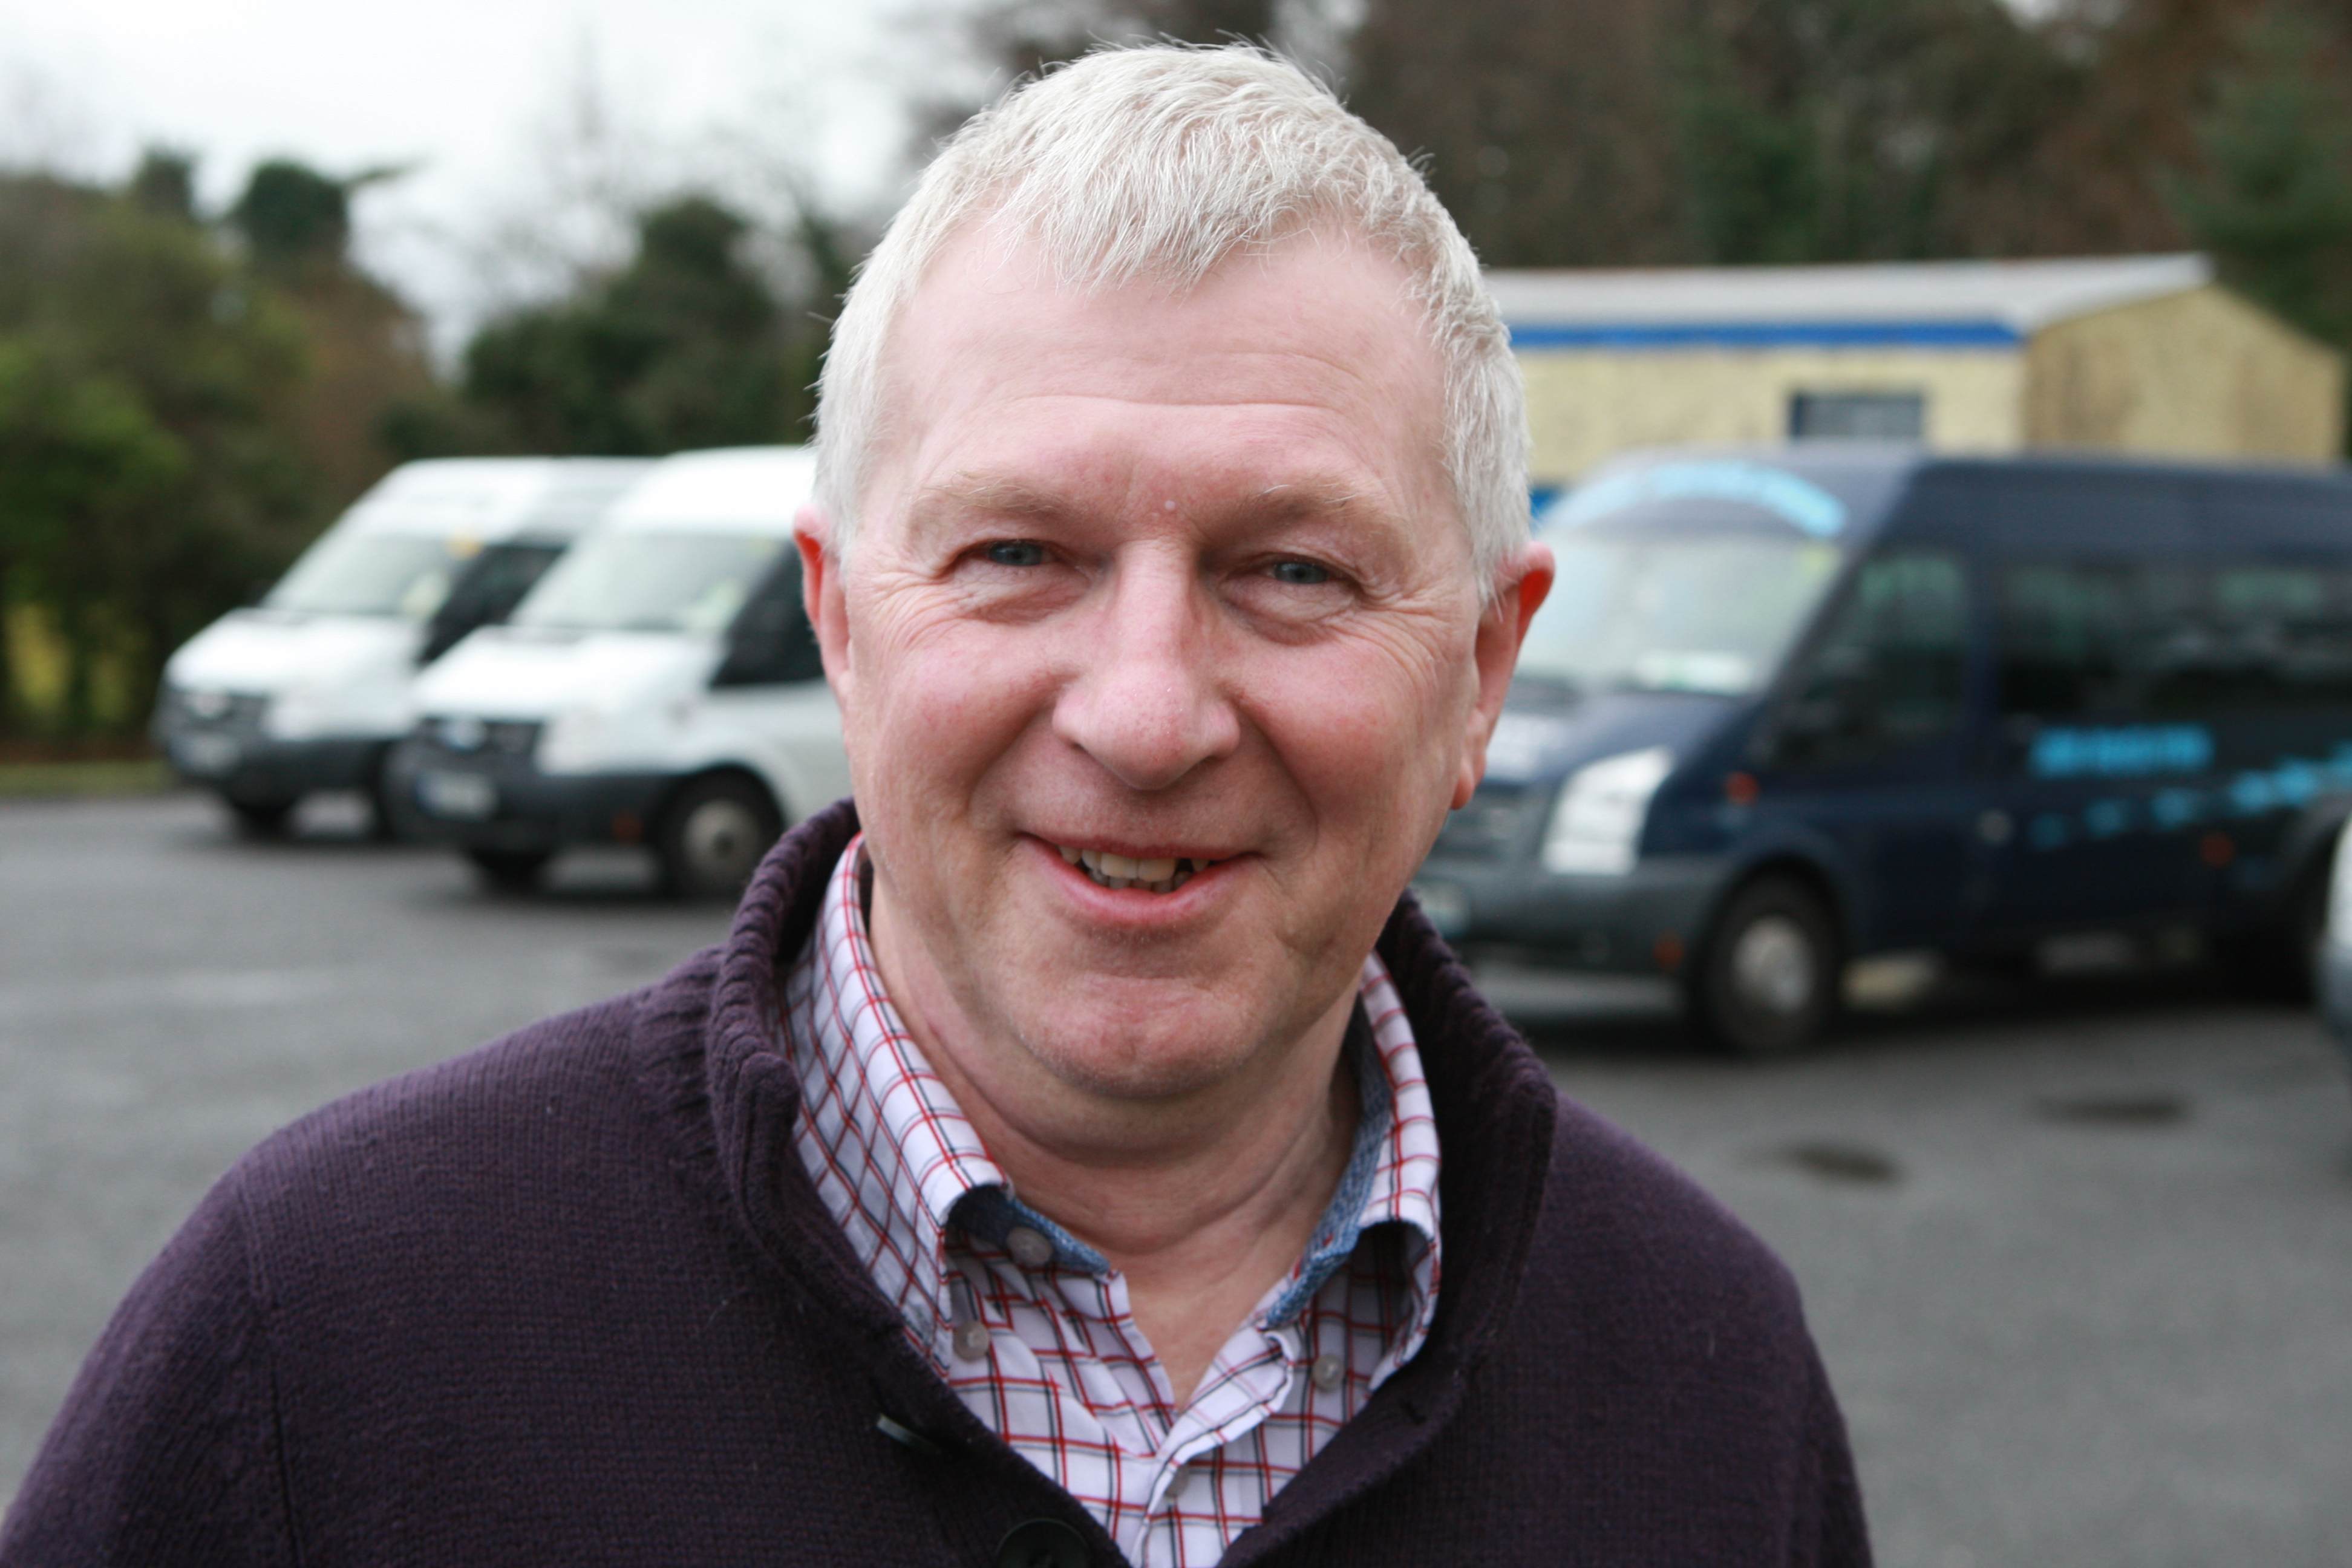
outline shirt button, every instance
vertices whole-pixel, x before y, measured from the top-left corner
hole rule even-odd
[[[978,1362],[986,1358],[992,1342],[991,1331],[985,1323],[975,1321],[956,1323],[952,1335],[953,1349],[957,1358],[966,1362]]]
[[[1083,1538],[1068,1525],[1054,1520],[1035,1520],[1015,1527],[1000,1543],[996,1559],[998,1568],[1087,1568],[1089,1556]]]
[[[1344,1370],[1340,1358],[1337,1354],[1328,1352],[1317,1356],[1311,1363],[1309,1376],[1316,1387],[1327,1393],[1336,1389],[1340,1384]]]
[[[1016,1261],[1024,1268],[1038,1268],[1051,1262],[1056,1254],[1054,1245],[1041,1231],[1025,1226],[1013,1227],[1006,1235],[1006,1247]]]
[[[1181,1496],[1188,1489],[1192,1473],[1192,1467],[1186,1465],[1178,1467],[1173,1472],[1164,1493],[1165,1499],[1171,1501]]]

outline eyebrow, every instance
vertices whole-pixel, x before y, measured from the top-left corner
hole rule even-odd
[[[912,500],[908,514],[909,531],[919,536],[945,513],[977,512],[1015,520],[1054,521],[1081,510],[1062,495],[1012,477],[966,473],[923,488]],[[1404,534],[1411,531],[1407,520],[1358,488],[1333,481],[1311,479],[1270,484],[1247,500],[1246,507],[1271,521],[1289,522],[1354,516]]]

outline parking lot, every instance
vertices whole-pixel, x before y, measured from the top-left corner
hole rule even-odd
[[[1650,990],[1497,973],[1489,988],[1522,1019],[1564,1088],[1666,1152],[1765,1236],[1793,1266],[1853,1430],[1882,1562],[1896,1565],[2342,1563],[2352,1521],[2352,1100],[2343,1063],[2305,1011],[2239,1002],[2194,967],[1968,986],[1885,966],[1864,979],[1872,1004],[1824,1050],[1789,1064],[1742,1067],[1693,1051]],[[205,801],[174,796],[129,802],[0,805],[0,1499],[10,1495],[104,1313],[211,1180],[247,1145],[307,1108],[373,1079],[447,1056],[534,1017],[647,981],[725,929],[725,911],[652,900],[643,868],[623,858],[569,864],[540,898],[488,898],[454,858],[368,843],[329,802],[289,844],[236,843]]]

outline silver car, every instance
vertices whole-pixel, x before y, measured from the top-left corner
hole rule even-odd
[[[2352,831],[2341,835],[2333,856],[2326,931],[2320,949],[2317,980],[2321,1009],[2327,1028],[2352,1064]]]

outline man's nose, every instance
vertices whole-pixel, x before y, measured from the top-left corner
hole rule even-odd
[[[1085,752],[1130,788],[1148,791],[1170,788],[1202,763],[1233,752],[1240,738],[1240,721],[1221,686],[1213,616],[1195,575],[1171,563],[1118,570],[1110,595],[1093,609],[1075,679],[1063,689],[1055,710],[1055,733]]]

